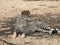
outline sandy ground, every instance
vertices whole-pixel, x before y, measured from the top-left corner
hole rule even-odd
[[[54,27],[57,27],[60,28],[60,2],[59,1],[56,2],[56,1],[36,1],[34,2],[34,1],[31,1],[31,2],[30,1],[25,1],[24,3],[23,1],[20,0],[0,0],[0,28],[1,30],[0,30],[0,45],[60,45],[60,35],[53,35],[53,36],[48,35],[43,33],[39,33],[34,35],[28,36],[26,38],[21,38],[20,35],[17,38],[12,38],[12,34],[9,34],[10,32],[9,32],[11,30],[10,28],[11,28],[12,24],[14,24],[14,18],[17,17],[18,15],[20,15],[22,10],[27,10],[27,9],[30,10],[31,14],[38,15],[42,16],[39,18],[47,23],[48,23],[54,26]],[[7,22],[8,26],[6,25]],[[8,33],[6,33],[7,31]],[[9,29],[7,30],[7,29]],[[9,19],[8,18],[9,18]],[[13,20],[12,19],[13,19]],[[12,21],[11,20],[12,20]],[[13,30],[13,29],[12,29]],[[5,30],[5,31],[4,31]],[[9,30],[9,31],[8,31]]]

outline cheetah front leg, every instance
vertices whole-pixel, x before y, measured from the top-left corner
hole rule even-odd
[[[14,32],[13,35],[14,38],[17,37],[17,32]]]

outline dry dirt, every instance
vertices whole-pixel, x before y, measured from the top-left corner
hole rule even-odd
[[[53,36],[43,33],[39,33],[29,36],[28,36],[25,38],[21,38],[20,35],[16,38],[13,38],[11,32],[13,29],[10,28],[13,28],[13,24],[14,24],[16,17],[18,17],[20,14],[22,10],[30,10],[31,14],[36,15],[40,15],[41,16],[40,19],[44,21],[54,27],[56,27],[60,29],[60,2],[58,1],[24,1],[26,2],[19,0],[0,0],[0,45],[60,45],[60,35],[51,35]]]

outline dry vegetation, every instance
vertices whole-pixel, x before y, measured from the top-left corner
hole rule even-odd
[[[54,1],[50,2],[52,1],[34,1],[36,2],[32,1],[31,2],[29,1],[24,2],[20,0],[0,0],[0,45],[60,45],[60,35],[53,35],[51,36],[43,33],[39,33],[32,35],[28,36],[25,38],[21,38],[20,35],[16,38],[12,38],[12,34],[13,28],[15,26],[13,26],[15,22],[17,16],[18,17],[19,16],[21,11],[26,9],[30,10],[31,14],[36,15],[40,15],[40,19],[44,21],[54,27],[58,27],[60,30],[60,2],[56,1],[58,2]]]

